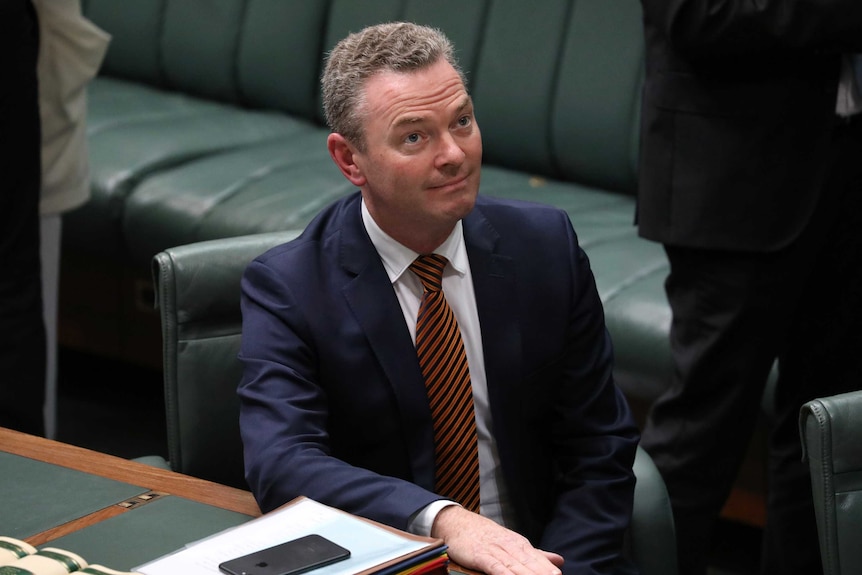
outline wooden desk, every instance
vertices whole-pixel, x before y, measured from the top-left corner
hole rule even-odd
[[[172,495],[220,508],[252,516],[260,516],[260,511],[253,497],[249,492],[102,453],[6,429],[0,427],[0,451],[75,470],[147,488],[154,497]],[[26,538],[31,545],[40,545],[128,511],[136,506],[134,501],[131,506],[113,505],[51,529]]]
[[[141,487],[156,499],[167,496],[176,496],[202,504],[254,517],[260,516],[260,511],[250,492],[230,487],[106,454],[10,430],[0,427],[0,452],[24,457],[45,463]],[[40,546],[66,536],[75,534],[89,527],[98,527],[101,522],[119,516],[148,503],[142,499],[130,507],[123,505],[126,501],[108,506],[63,524],[23,538],[32,545]],[[449,575],[482,575],[450,563],[448,571]],[[125,569],[131,567],[120,565],[119,559],[108,567]],[[159,555],[147,558],[154,559]]]

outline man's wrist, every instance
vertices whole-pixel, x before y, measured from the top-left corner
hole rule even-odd
[[[450,506],[458,506],[459,504],[451,500],[441,499],[430,503],[415,514],[408,524],[408,532],[418,535],[425,536],[430,536],[435,519],[441,510]]]

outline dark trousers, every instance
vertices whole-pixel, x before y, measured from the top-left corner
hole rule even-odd
[[[40,192],[40,131],[36,69],[38,48],[38,28],[35,12],[30,0],[1,0],[0,5],[0,72],[3,76],[0,86],[0,425],[40,435],[44,433],[43,410],[45,395],[45,360],[46,348],[41,289],[39,218],[38,208]]]
[[[833,139],[832,166],[816,213],[803,234],[785,248],[773,253],[742,253],[665,246],[671,269],[665,288],[672,311],[671,344],[675,366],[673,387],[654,404],[643,433],[642,445],[653,457],[667,483],[675,515],[681,575],[705,574],[713,525],[731,489],[760,413],[761,399],[771,366],[777,358],[780,376],[775,389],[774,415],[771,419],[768,470],[767,524],[764,533],[762,573],[772,575],[809,575],[822,573],[808,467],[802,460],[797,422],[800,406],[809,399],[862,388],[862,192],[862,120],[840,125]]]

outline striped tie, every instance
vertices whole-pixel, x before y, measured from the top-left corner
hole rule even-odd
[[[418,313],[416,329],[416,346],[420,367],[425,381],[431,409],[434,432],[437,493],[457,502],[469,510],[479,513],[479,469],[477,439],[470,375],[463,343],[457,321],[442,292],[442,273],[448,259],[436,254],[419,256],[409,267],[420,279],[425,289]]]

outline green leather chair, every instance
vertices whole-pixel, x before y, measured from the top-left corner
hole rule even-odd
[[[179,472],[246,489],[243,474],[242,448],[238,426],[238,402],[236,391],[241,369],[237,356],[241,336],[240,279],[246,265],[259,254],[296,236],[297,232],[270,232],[261,234],[200,242],[169,249],[157,254],[153,261],[153,274],[162,326],[165,394],[170,468]],[[673,575],[677,573],[675,540],[672,514],[664,482],[648,454],[639,447],[634,466],[637,482],[632,523],[626,538],[626,549],[644,575]]]
[[[242,369],[237,358],[241,335],[240,280],[244,269],[251,260],[271,247],[293,239],[299,232],[274,232],[263,234],[200,242],[166,250],[156,255],[153,261],[153,277],[162,330],[164,387],[166,409],[169,465],[175,471],[246,489],[238,420],[239,406],[236,390]]]
[[[862,573],[862,467],[862,390],[809,401],[800,410],[800,431],[804,455],[809,464],[824,575],[857,575]]]

